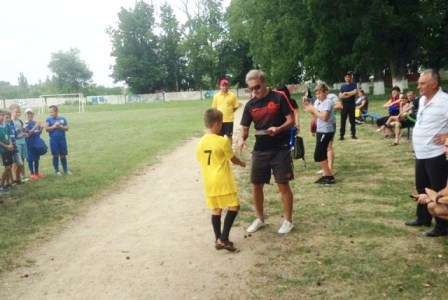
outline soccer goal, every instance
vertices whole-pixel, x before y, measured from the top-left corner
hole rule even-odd
[[[82,93],[75,93],[71,94],[60,94],[42,95],[40,96],[41,102],[39,108],[39,113],[45,114],[47,109],[50,105],[71,104],[73,105],[78,104],[78,112],[81,113],[85,112],[86,100]]]

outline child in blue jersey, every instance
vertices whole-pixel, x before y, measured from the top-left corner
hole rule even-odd
[[[13,164],[12,164],[11,168],[8,169],[5,180],[5,187],[10,188],[12,187],[13,183],[13,178],[14,156],[18,154],[16,144],[16,133],[14,127],[14,125],[11,120],[11,113],[8,111],[4,111],[4,124],[6,125],[9,137],[11,142],[13,146],[13,150],[11,152]]]
[[[13,152],[14,147],[9,136],[8,128],[4,121],[4,112],[0,110],[0,154],[1,154],[4,167],[4,171],[2,175],[0,191],[3,192],[7,191],[6,181],[8,174],[10,174],[13,161],[12,150]]]
[[[44,127],[39,123],[34,120],[34,113],[32,109],[28,108],[25,112],[27,118],[27,122],[25,128],[25,130],[28,136],[27,139],[28,164],[32,179],[38,179],[44,177],[39,171],[39,162],[41,154],[37,150],[38,145],[41,140],[40,136]]]
[[[69,130],[68,122],[65,118],[58,115],[58,107],[55,105],[50,105],[49,108],[49,113],[50,117],[47,118],[46,123],[46,131],[49,132],[50,142],[50,147],[51,153],[53,157],[53,165],[56,175],[60,176],[61,173],[59,169],[59,157],[60,159],[64,174],[72,175],[67,166],[67,159],[66,157],[68,153],[65,132]]]
[[[16,105],[11,105],[11,119],[12,119],[11,123],[13,124],[15,133],[15,143],[16,151],[14,155],[13,175],[15,176],[14,184],[22,184],[22,177],[25,177],[25,167],[24,162],[27,156],[26,139],[26,134],[24,130],[23,123],[20,119],[21,111],[20,106]]]

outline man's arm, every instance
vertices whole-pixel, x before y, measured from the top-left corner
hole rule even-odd
[[[281,132],[289,130],[294,124],[294,120],[293,113],[291,113],[285,116],[286,119],[285,122],[281,125],[277,127],[271,127],[266,130],[267,135],[272,136],[274,136]]]
[[[245,126],[241,126],[240,131],[240,135],[238,139],[237,146],[238,149],[241,155],[243,149],[245,146],[245,140],[247,139],[249,130],[249,127]]]

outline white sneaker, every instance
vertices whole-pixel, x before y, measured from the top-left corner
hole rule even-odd
[[[290,222],[286,220],[284,220],[279,230],[278,231],[279,234],[284,234],[288,233],[293,229],[294,225]]]
[[[247,232],[249,233],[253,233],[259,230],[264,224],[259,218],[255,219],[251,225],[247,228]]]
[[[322,174],[323,172],[322,168],[321,170],[317,171],[317,174]]]

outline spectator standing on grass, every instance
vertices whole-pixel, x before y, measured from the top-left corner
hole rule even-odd
[[[322,169],[322,177],[318,179],[315,183],[320,184],[335,184],[335,179],[333,175],[333,170],[330,169],[328,162],[328,145],[333,140],[335,132],[334,105],[332,101],[328,97],[329,89],[325,82],[320,82],[315,89],[316,99],[314,106],[310,103],[308,101],[306,97],[303,98],[304,110],[310,113],[313,117],[317,119],[316,138],[316,145],[314,155],[314,160],[319,163]]]
[[[356,133],[355,110],[355,98],[358,90],[356,83],[352,83],[352,76],[350,72],[347,72],[344,77],[345,83],[341,86],[339,94],[339,98],[342,102],[343,107],[341,111],[341,121],[340,136],[340,140],[344,140],[346,129],[346,123],[347,117],[349,118],[351,134],[352,139],[357,139]]]
[[[34,112],[29,107],[25,112],[27,119],[25,130],[28,136],[27,139],[28,164],[32,179],[38,179],[44,177],[39,171],[39,165],[40,155],[41,155],[37,149],[39,142],[41,141],[40,136],[44,127],[39,123],[34,120]]]
[[[69,130],[69,126],[66,118],[59,116],[59,111],[57,105],[50,105],[49,108],[49,113],[50,117],[47,118],[45,127],[47,132],[49,132],[50,142],[49,141],[51,153],[53,157],[53,165],[55,174],[59,176],[62,175],[59,168],[59,157],[63,169],[63,173],[69,175],[73,175],[68,169],[67,162],[67,158],[68,152],[67,145],[66,136],[65,132]]]
[[[25,178],[25,159],[27,158],[26,135],[23,124],[22,120],[20,120],[21,112],[20,106],[16,105],[11,105],[11,122],[14,127],[15,135],[15,142],[16,152],[14,152],[14,163],[12,168],[15,179],[12,183],[18,184],[22,184],[22,179],[20,178]]]
[[[440,85],[440,79],[439,74],[435,71],[431,69],[421,72],[418,83],[418,88],[421,96],[417,116],[417,121],[414,128],[412,141],[416,159],[415,163],[416,189],[418,194],[424,194],[426,188],[439,192],[446,186],[448,174],[448,164],[444,152],[444,145],[445,141],[448,136],[448,95],[441,90]],[[428,210],[427,204],[423,202],[418,202],[416,213],[417,219],[410,221],[404,223],[409,226],[431,226],[432,217]],[[436,224],[433,230],[426,233],[426,236],[433,237],[444,236],[448,234],[448,221],[435,217]]]
[[[429,212],[432,216],[448,221],[448,181],[446,187],[439,192],[429,189],[425,189],[426,194],[420,194],[415,196],[417,202],[423,204],[427,204]],[[448,138],[444,142],[445,156],[448,161]]]
[[[13,171],[12,167],[14,166],[14,156],[17,152],[17,149],[15,145],[16,134],[14,129],[14,125],[11,121],[11,112],[7,111],[4,111],[4,116],[3,123],[6,125],[8,134],[13,147],[12,153],[11,153],[13,160],[12,158],[13,163],[10,168],[8,168],[4,183],[4,187],[8,189],[13,187]]]
[[[283,84],[276,87],[275,90],[284,93],[287,98],[290,102],[293,109],[294,117],[294,125],[295,126],[291,127],[290,134],[290,146],[293,147],[294,145],[295,136],[300,132],[299,114],[297,101],[291,97],[289,90],[287,86],[288,85]]]
[[[246,103],[241,120],[241,134],[238,140],[238,148],[241,153],[245,146],[245,142],[248,137],[250,124],[254,123],[255,133],[255,145],[252,153],[251,176],[252,189],[256,218],[246,231],[252,233],[260,229],[264,224],[264,184],[269,184],[272,173],[273,174],[281,195],[284,210],[283,214],[284,220],[278,232],[282,234],[289,233],[293,228],[292,218],[293,206],[293,195],[288,182],[294,179],[293,164],[289,146],[290,129],[294,124],[294,117],[293,110],[288,100],[282,93],[270,90],[266,86],[266,74],[260,70],[250,70],[246,76],[246,82],[251,93],[255,96]]]
[[[215,236],[215,246],[216,250],[225,249],[232,252],[238,251],[229,239],[229,233],[239,210],[239,198],[237,192],[237,188],[230,162],[245,167],[245,163],[236,157],[231,147],[226,138],[218,135],[221,129],[223,121],[223,115],[221,111],[211,108],[206,111],[204,115],[204,123],[207,131],[198,144],[196,155],[201,167],[205,195],[208,208],[212,210],[212,215],[211,220]],[[223,208],[228,208],[223,227],[221,232],[221,216]]]
[[[7,126],[4,122],[4,112],[0,110],[0,151],[2,158],[4,169],[1,180],[0,192],[6,192],[8,189],[6,180],[11,172],[11,168],[13,163],[13,153],[14,147],[10,138]]]
[[[223,123],[219,135],[224,136],[228,138],[231,145],[232,145],[234,114],[234,113],[238,108],[238,103],[236,95],[230,91],[229,92],[228,86],[229,82],[225,79],[220,80],[220,91],[214,95],[212,105],[213,108],[220,110],[223,114]]]

